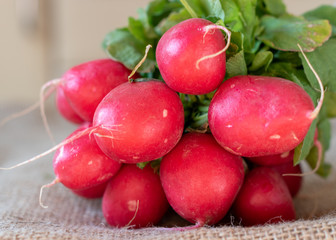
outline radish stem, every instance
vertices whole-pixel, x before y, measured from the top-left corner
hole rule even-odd
[[[180,0],[180,1],[184,7],[188,12],[191,16],[193,18],[198,18],[197,14],[196,13],[191,7],[186,0]]]
[[[151,45],[147,45],[145,50],[145,54],[143,58],[140,61],[135,67],[131,73],[128,77],[128,79],[130,82],[134,82],[131,79],[132,77],[144,62],[146,60],[149,50],[152,46]]]

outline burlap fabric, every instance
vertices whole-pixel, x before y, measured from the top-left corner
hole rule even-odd
[[[0,217],[0,239],[324,239],[336,239],[336,171],[326,181],[316,176],[309,176],[305,178],[302,190],[295,200],[298,220],[293,222],[247,228],[230,225],[230,219],[221,225],[214,227],[204,227],[199,229],[187,231],[177,231],[160,228],[149,228],[137,230],[123,229],[114,229],[106,225],[101,211],[100,200],[87,200],[76,196],[59,184],[45,190],[43,196],[43,203],[49,207],[45,210],[38,204],[39,190],[42,185],[52,181],[54,177],[52,167],[52,154],[31,164],[9,171],[0,171]],[[9,166],[27,159],[53,146],[43,128],[38,112],[36,112],[18,120],[14,120],[1,129],[0,138],[0,166]],[[48,114],[51,127],[57,142],[66,137],[75,127],[65,122],[54,111]],[[173,214],[169,214],[162,225],[167,226],[172,226],[179,222],[185,225],[186,223]],[[336,155],[336,138],[334,138],[326,158],[328,162],[334,163]],[[2,118],[18,108],[8,107],[0,107],[0,117]],[[336,136],[336,121],[333,121],[333,135]]]

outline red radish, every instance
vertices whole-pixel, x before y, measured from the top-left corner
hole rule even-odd
[[[126,83],[122,84],[112,90],[101,102],[97,108],[94,118],[93,124],[96,128],[95,133],[96,140],[103,152],[112,158],[124,163],[136,163],[149,161],[157,159],[168,153],[177,143],[181,137],[184,126],[184,112],[182,103],[177,93],[172,90],[164,83],[156,80],[149,80],[144,82]]]
[[[86,121],[91,122],[96,108],[100,102],[110,90],[123,83],[128,81],[128,75],[132,72],[120,63],[110,59],[100,59],[98,60],[90,61],[76,66],[70,69],[63,75],[60,86],[63,90],[70,104],[78,115]]]
[[[237,197],[233,206],[233,214],[240,219],[243,225],[247,226],[256,225],[261,225],[267,223],[275,223],[283,221],[288,221],[295,220],[295,211],[291,195],[283,179],[277,171],[267,167],[259,167],[253,169],[247,173],[244,183]]]
[[[64,92],[62,88],[58,87],[57,89],[56,96],[56,105],[58,110],[63,117],[67,120],[71,122],[76,124],[80,124],[84,122],[84,120],[80,117],[78,115],[73,109],[70,105],[68,101],[65,96]]]
[[[288,163],[291,165],[293,165],[294,150],[292,150],[279,154],[263,156],[248,158],[248,160],[256,164],[263,166],[270,166],[284,164]]]
[[[231,206],[243,182],[244,176],[244,168],[242,158],[225,151],[215,140],[210,134],[198,133],[189,133],[184,136],[173,150],[163,157],[160,168],[160,174],[162,185],[168,200],[173,209],[182,217],[190,222],[195,223],[197,227],[214,224],[221,220],[226,214]]]
[[[103,213],[106,220],[111,226],[118,227],[133,227],[135,228],[146,227],[157,224],[161,219],[167,210],[169,206],[162,188],[159,176],[148,164],[142,169],[133,164],[123,166],[116,176],[113,177],[108,184],[103,197],[102,208]]]
[[[290,81],[281,78],[261,76],[236,76],[225,81],[219,88],[215,94],[210,104],[208,118],[211,131],[219,144],[227,150],[235,154],[247,157],[253,157],[283,153],[294,149],[298,144],[302,142],[312,122],[316,116],[316,110],[312,101],[308,94],[298,85]]]
[[[293,161],[290,162],[277,165],[270,166],[270,167],[280,173],[280,174],[283,178],[284,179],[287,186],[288,187],[292,197],[295,197],[301,188],[302,184],[302,177],[300,176],[302,172],[300,164],[293,166]],[[295,175],[299,175],[297,176],[283,176],[283,174],[288,175],[286,174]]]
[[[89,199],[100,198],[102,197],[105,191],[107,185],[109,181],[107,181],[105,182],[93,187],[81,190],[72,190],[72,192],[79,196]]]
[[[280,154],[250,158],[248,158],[248,160],[260,166],[267,166],[275,170],[280,173],[280,175],[286,174],[293,175],[298,175],[296,176],[282,176],[286,183],[289,189],[292,196],[293,197],[297,194],[301,187],[302,183],[302,179],[301,175],[302,173],[300,165],[293,166],[294,150]]]
[[[224,29],[229,37],[230,33],[225,28],[218,26],[207,20],[197,18],[193,18],[184,21],[174,26],[165,33],[159,41],[156,50],[156,57],[159,69],[162,76],[167,85],[176,91],[187,94],[205,94],[214,91],[224,79],[226,70],[226,53],[225,55],[226,46],[224,37],[220,29]]]
[[[56,179],[68,188],[75,190],[82,190],[96,186],[105,182],[115,175],[121,165],[117,162],[105,155],[100,149],[96,143],[94,137],[88,134],[85,134],[62,146],[56,150],[53,160],[53,165]],[[83,130],[88,129],[89,124],[85,124],[80,127],[68,137],[68,139]]]

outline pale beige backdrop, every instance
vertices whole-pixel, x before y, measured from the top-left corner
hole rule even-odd
[[[0,105],[17,104],[27,105],[37,100],[41,85],[52,78],[60,77],[62,73],[72,66],[84,61],[106,56],[100,46],[105,34],[117,27],[125,26],[129,16],[137,16],[136,10],[141,7],[145,7],[149,0],[34,0],[0,0]],[[300,14],[321,4],[334,4],[336,0],[285,0],[289,11],[296,14]]]

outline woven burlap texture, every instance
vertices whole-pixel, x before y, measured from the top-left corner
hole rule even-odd
[[[186,231],[178,231],[161,228],[147,228],[138,230],[124,229],[115,229],[108,226],[103,218],[100,200],[87,200],[74,195],[60,184],[45,190],[43,194],[43,204],[48,205],[47,209],[41,208],[38,201],[40,187],[44,184],[51,182],[54,178],[52,167],[52,154],[33,163],[8,171],[0,171],[0,184],[1,188],[0,201],[0,239],[175,239],[286,239],[336,239],[336,171],[332,172],[331,176],[326,180],[313,175],[305,177],[302,190],[296,198],[295,203],[297,211],[298,221],[292,222],[246,228],[239,226],[234,226],[229,223],[214,227],[205,227],[198,229]],[[38,113],[35,113],[10,123],[3,127],[0,139],[0,166],[10,166],[40,153],[52,146],[42,126]],[[75,127],[63,121],[52,111],[49,115],[52,130],[55,134],[56,141],[60,141],[68,135]],[[325,159],[336,166],[334,158],[336,157],[336,138],[334,138]],[[0,117],[8,115],[10,111],[2,107]],[[336,134],[336,121],[332,121],[334,137]],[[165,224],[174,225],[175,216]]]

